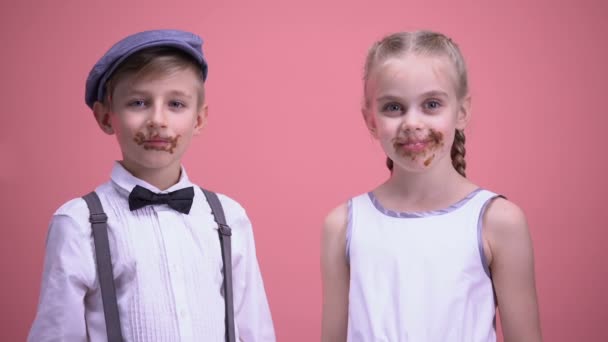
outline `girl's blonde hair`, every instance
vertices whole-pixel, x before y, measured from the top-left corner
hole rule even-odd
[[[466,65],[463,57],[456,43],[446,36],[440,33],[429,31],[415,31],[411,32],[400,32],[389,35],[373,44],[368,53],[364,68],[364,99],[366,108],[370,103],[367,91],[367,86],[371,73],[376,65],[390,58],[398,57],[410,53],[424,56],[443,57],[447,57],[452,64],[456,73],[456,83],[455,87],[459,102],[465,98],[469,91]],[[466,163],[464,158],[466,153],[465,146],[465,136],[463,130],[456,130],[454,141],[452,145],[451,152],[452,163],[455,169],[463,176],[465,176]],[[393,166],[393,161],[387,157],[387,166],[392,172]]]

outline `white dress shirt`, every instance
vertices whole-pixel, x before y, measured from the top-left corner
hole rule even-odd
[[[225,342],[225,313],[222,286],[223,281],[221,251],[217,227],[208,204],[200,188],[190,182],[183,167],[179,182],[164,192],[130,174],[120,163],[115,163],[110,180],[96,189],[108,219],[108,230],[121,326],[125,341],[200,341]],[[106,330],[96,265],[88,206],[81,197],[68,202],[58,209],[51,219],[47,240],[39,306],[28,340],[33,342],[54,341],[106,341]],[[222,194],[218,194],[228,224],[231,228],[235,324],[237,341],[275,341],[272,320],[256,255],[252,228],[245,211],[237,202]],[[148,206],[134,211],[129,210],[128,195],[137,184],[159,194],[193,186],[195,194],[190,214],[182,214],[165,205]]]

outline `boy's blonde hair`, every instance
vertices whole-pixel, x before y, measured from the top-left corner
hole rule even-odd
[[[149,77],[158,77],[170,75],[178,71],[190,69],[200,75],[200,89],[198,95],[198,109],[204,102],[204,83],[202,71],[199,63],[188,54],[175,48],[161,46],[144,49],[130,56],[119,65],[109,78],[105,85],[105,94],[104,103],[111,106],[111,97],[118,83],[128,76],[133,76],[134,81]]]

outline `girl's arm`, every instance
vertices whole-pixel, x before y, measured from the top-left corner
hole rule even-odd
[[[484,234],[487,244],[490,267],[498,304],[504,338],[504,342],[531,342],[542,341],[535,280],[533,248],[525,216],[521,209],[514,204],[499,197],[490,204],[484,216]]]
[[[330,212],[325,221],[323,230],[321,248],[321,260],[323,291],[322,324],[322,342],[346,342],[347,334],[349,276],[349,269],[346,259],[346,237],[347,215],[347,205],[343,204]]]

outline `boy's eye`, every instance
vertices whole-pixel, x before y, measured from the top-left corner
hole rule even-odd
[[[172,101],[168,104],[172,107],[175,108],[182,108],[186,107],[185,103],[180,101]]]
[[[138,100],[133,100],[128,103],[128,106],[131,107],[141,107],[145,106],[146,102],[144,100],[136,99]]]

